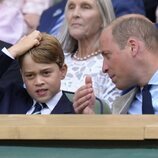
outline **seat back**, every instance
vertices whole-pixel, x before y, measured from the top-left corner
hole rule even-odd
[[[96,114],[111,114],[111,111],[108,105],[105,101],[102,100],[97,97],[96,96],[96,100],[94,110]],[[73,102],[74,92],[64,91],[64,92],[70,101]]]

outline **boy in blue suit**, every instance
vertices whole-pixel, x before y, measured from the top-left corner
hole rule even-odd
[[[47,34],[42,34],[38,31],[34,31],[34,32],[20,40],[18,43],[8,49],[3,49],[3,53],[0,53],[0,63],[1,67],[0,72],[0,77],[6,72],[8,68],[14,61],[15,58],[18,58],[19,63],[23,80],[26,88],[14,82],[9,84],[5,87],[0,85],[0,114],[33,114],[35,109],[36,109],[36,105],[40,106],[41,108],[39,112],[41,114],[65,114],[70,113],[68,114],[74,113],[74,110],[72,104],[68,99],[64,93],[64,92],[60,91],[60,84],[61,80],[66,76],[67,67],[64,63],[64,57],[63,52],[61,46],[57,40],[57,39]],[[42,106],[44,102],[46,105]]]

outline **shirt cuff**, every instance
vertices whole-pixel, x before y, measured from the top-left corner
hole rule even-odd
[[[5,47],[2,49],[2,52],[8,56],[13,59],[15,59]]]

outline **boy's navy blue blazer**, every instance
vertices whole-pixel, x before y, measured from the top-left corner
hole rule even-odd
[[[4,87],[9,84],[11,83],[9,82],[16,82],[22,85],[23,85],[22,77],[21,77],[19,65],[17,61],[15,60],[14,60],[7,70],[0,78],[0,85]],[[0,49],[1,51],[4,47],[7,48],[8,48],[12,46],[12,44],[5,42],[0,40]],[[0,70],[3,66],[2,64],[0,67]],[[2,53],[0,50],[0,54]]]
[[[20,84],[18,84],[14,82],[13,83],[9,82],[11,83],[5,85],[4,87],[1,83],[0,86],[0,114],[26,114],[33,104],[33,100],[32,99],[28,94],[25,88]],[[61,98],[54,109],[51,113],[52,114],[71,114],[75,113],[73,107],[72,103],[71,103],[63,92],[63,94]],[[14,60],[9,57],[3,53],[0,53],[0,66],[1,64],[0,73],[0,79],[10,66]],[[16,77],[15,75],[14,77]]]

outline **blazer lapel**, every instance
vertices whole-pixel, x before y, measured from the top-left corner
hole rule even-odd
[[[63,94],[61,98],[51,113],[52,114],[75,114],[74,109],[72,104],[73,103],[69,101],[69,100],[64,93],[63,91]]]
[[[24,114],[26,114],[28,110],[32,107],[33,103],[33,100],[29,95],[26,90],[27,89],[23,89],[19,95],[18,94],[18,98],[21,98],[19,100],[19,104],[17,103],[14,108],[15,113]]]
[[[112,106],[112,113],[115,114],[127,114],[129,108],[138,90],[138,88],[133,88],[132,90],[122,96],[121,96],[115,100]]]

